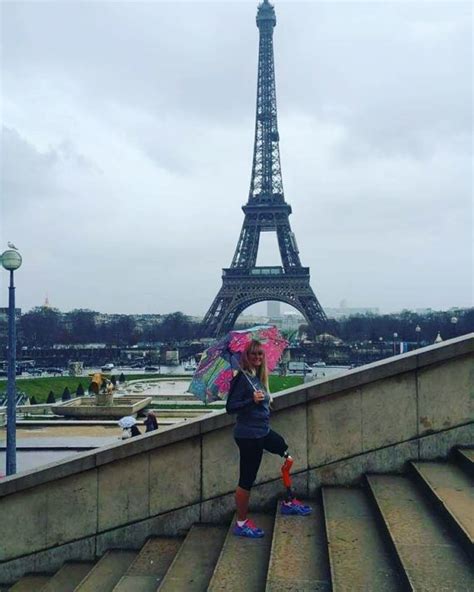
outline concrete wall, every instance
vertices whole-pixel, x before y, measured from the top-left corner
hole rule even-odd
[[[98,449],[0,482],[0,582],[9,582],[26,572],[57,569],[66,559],[93,559],[109,548],[139,548],[149,535],[184,533],[196,521],[216,522],[231,518],[233,510],[233,495],[238,473],[238,453],[232,437],[233,419],[222,411],[207,417],[189,420],[184,424]],[[427,459],[445,456],[453,445],[474,445],[472,408],[474,377],[474,338],[473,334],[363,367],[336,378],[291,389],[275,397],[272,427],[284,435],[294,458],[294,483],[301,496],[314,495],[321,484],[355,484],[365,472],[400,471],[407,459]],[[272,504],[281,491],[279,475],[281,458],[265,454],[252,497],[253,506],[262,509]]]

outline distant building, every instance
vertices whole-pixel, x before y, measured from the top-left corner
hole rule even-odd
[[[300,313],[293,311],[288,311],[283,313],[281,320],[281,328],[285,330],[293,330],[298,329],[301,324],[305,324],[307,322],[304,318]]]
[[[379,307],[339,307],[335,308],[325,307],[325,311],[328,317],[328,318],[339,319],[345,317],[370,314],[377,315],[379,314]]]
[[[169,350],[165,352],[165,361],[167,365],[179,365],[179,350]]]
[[[277,319],[281,317],[281,309],[280,305],[281,303],[277,301],[268,301],[267,304],[267,316],[272,319]]]
[[[237,320],[235,324],[236,326],[241,325],[252,325],[269,324],[269,318],[264,316],[250,315],[240,315]]]
[[[117,322],[125,318],[132,319],[135,323],[137,329],[142,330],[160,323],[163,321],[163,315],[157,314],[135,314],[137,315],[119,314],[97,313],[94,318],[97,325],[109,325]]]

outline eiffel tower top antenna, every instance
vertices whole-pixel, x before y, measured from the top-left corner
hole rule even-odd
[[[249,197],[249,201],[254,200],[261,202],[283,201],[283,186],[280,161],[277,113],[275,74],[273,52],[273,30],[276,25],[275,7],[265,0],[258,7],[256,18],[256,23],[260,33],[259,46],[256,117],[254,151]]]

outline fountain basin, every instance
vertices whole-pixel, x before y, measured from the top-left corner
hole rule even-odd
[[[115,398],[112,405],[108,406],[97,406],[95,403],[95,397],[82,397],[73,399],[69,401],[56,404],[51,408],[54,414],[69,417],[80,418],[85,419],[100,418],[104,419],[108,418],[113,419],[129,415],[135,415],[141,410],[150,405],[152,401],[152,397],[144,397],[140,395],[135,396],[131,395]]]

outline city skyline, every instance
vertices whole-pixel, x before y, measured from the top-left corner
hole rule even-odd
[[[181,311],[202,316],[220,285],[220,269],[229,265],[242,222],[241,206],[246,200],[251,169],[257,66],[256,2],[188,3],[2,4],[3,19],[2,242],[14,241],[25,261],[16,275],[17,306],[27,310],[42,303],[47,292],[53,305],[63,310],[82,308],[127,314]],[[323,306],[332,308],[345,297],[353,307],[378,307],[382,311],[423,308],[443,309],[472,306],[472,187],[470,154],[472,137],[472,56],[469,50],[472,33],[472,10],[469,3],[276,3],[278,24],[275,30],[276,80],[285,198],[293,207],[292,223],[302,255],[302,264],[311,267],[311,282]],[[277,246],[263,237],[258,264],[278,265]],[[0,305],[7,303],[7,274],[2,273]]]
[[[468,310],[473,307],[452,306],[445,309],[436,309],[429,307],[396,309],[392,310],[384,310],[377,306],[353,306],[345,299],[336,305],[332,306],[327,306],[325,310],[329,318],[336,318],[342,316],[347,316],[363,314],[379,315],[392,314],[398,314],[408,312],[419,314],[426,314],[432,312],[453,312],[461,310]],[[192,319],[202,319],[203,315],[189,313],[185,310],[176,310],[164,312],[157,311],[151,312],[125,312],[116,310],[112,310],[105,312],[98,309],[87,309],[83,307],[76,307],[69,309],[61,309],[47,299],[42,303],[36,303],[30,308],[21,309],[20,307],[15,307],[19,315],[38,309],[45,308],[56,310],[63,314],[67,314],[76,310],[90,310],[98,315],[111,316],[136,316],[163,317],[169,314],[179,312]],[[246,317],[263,317],[271,318],[273,314],[269,314],[267,307],[268,303],[275,304],[280,304],[280,313],[275,316],[280,316],[290,314],[304,318],[302,314],[293,307],[284,303],[273,301],[265,301],[247,308],[239,318]],[[0,310],[6,315],[9,307],[0,307]]]

